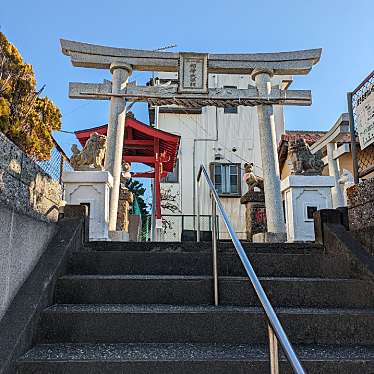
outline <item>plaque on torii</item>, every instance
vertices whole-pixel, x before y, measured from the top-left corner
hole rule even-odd
[[[71,58],[73,66],[86,68],[107,69],[113,73],[113,81],[105,80],[101,83],[80,83],[74,82],[69,84],[69,97],[75,99],[111,100],[111,107],[108,133],[107,170],[112,171],[114,182],[111,201],[110,227],[115,227],[116,207],[116,191],[119,187],[120,157],[122,142],[115,138],[123,137],[123,129],[118,124],[122,121],[119,116],[123,114],[125,101],[137,102],[142,101],[157,106],[174,104],[186,108],[200,108],[206,106],[228,107],[239,106],[257,106],[260,136],[262,162],[264,177],[265,200],[269,232],[285,233],[283,216],[276,146],[272,128],[274,127],[272,105],[311,105],[311,92],[307,90],[284,90],[277,86],[272,86],[270,78],[274,75],[307,75],[320,58],[321,49],[315,49],[290,52],[246,54],[215,54],[184,52],[177,53],[108,47],[66,40],[61,40],[62,52]],[[141,86],[127,84],[127,79],[133,70],[155,72],[178,72],[178,85]],[[226,88],[208,88],[208,77],[210,73],[250,75],[257,85],[246,89]]]

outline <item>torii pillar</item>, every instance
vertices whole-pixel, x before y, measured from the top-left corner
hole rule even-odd
[[[285,241],[286,237],[286,230],[283,213],[283,208],[280,184],[280,179],[276,140],[274,116],[273,109],[273,105],[262,104],[257,106],[259,132],[264,184],[265,202],[267,221],[267,229],[270,235],[275,234],[274,240],[279,241]],[[269,97],[271,90],[271,79],[274,71],[266,69],[255,69],[252,73],[252,77],[255,81],[259,95],[264,98]]]
[[[109,225],[109,231],[115,231],[116,229],[117,216],[119,193],[122,162],[123,144],[124,130],[126,114],[126,102],[124,97],[112,96],[111,98],[108,130],[107,139],[107,150],[105,160],[105,170],[109,171],[113,177],[113,186],[110,198]],[[112,74],[112,94],[118,94],[126,87],[128,78],[132,71],[132,67],[130,65],[122,63],[111,63],[110,70]]]

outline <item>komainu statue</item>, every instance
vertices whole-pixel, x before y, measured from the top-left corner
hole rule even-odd
[[[291,140],[288,146],[288,156],[291,163],[291,174],[296,175],[321,175],[324,167],[323,161],[321,160],[322,156],[320,152],[312,154],[308,145],[302,137],[301,139]]]
[[[129,181],[131,178],[131,171],[130,173],[131,167],[131,163],[129,162],[123,162],[122,165],[122,172],[120,177],[121,183],[121,188],[123,184],[125,188],[127,185]]]
[[[244,166],[244,170],[245,172],[243,178],[246,183],[248,187],[248,191],[254,191],[255,186],[256,187],[260,189],[263,193],[264,187],[264,183],[263,178],[255,175],[253,171],[253,168],[254,164],[252,163],[245,163]]]
[[[71,165],[75,171],[99,170],[103,170],[103,162],[105,157],[106,147],[106,135],[100,135],[96,132],[91,134],[90,138],[87,141],[83,149],[80,151],[75,143],[71,148],[73,154],[70,160]]]

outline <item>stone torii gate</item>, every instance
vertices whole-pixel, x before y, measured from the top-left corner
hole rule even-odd
[[[108,133],[108,146],[104,168],[112,173],[114,182],[111,197],[109,230],[115,230],[120,180],[126,101],[145,101],[153,105],[174,104],[188,108],[207,106],[230,107],[242,105],[249,106],[257,106],[267,219],[268,232],[278,234],[285,233],[282,204],[273,111],[273,105],[311,105],[311,92],[307,90],[282,90],[278,86],[272,87],[270,78],[274,75],[306,75],[320,59],[321,49],[306,50],[291,52],[247,54],[215,54],[182,52],[178,53],[116,48],[65,40],[61,40],[62,52],[71,58],[73,66],[86,68],[107,69],[112,72],[112,82],[106,80],[102,83],[69,83],[69,97],[76,99],[111,100]],[[166,86],[142,86],[128,85],[127,81],[133,70],[155,72],[153,71],[179,72],[179,84]],[[246,89],[220,88],[208,88],[208,73],[251,75],[257,86]]]

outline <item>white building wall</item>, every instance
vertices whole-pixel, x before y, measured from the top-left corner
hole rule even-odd
[[[250,107],[238,106],[238,113],[224,113],[224,108],[208,107],[202,108],[202,114],[176,113],[159,113],[158,122],[159,129],[182,136],[179,154],[179,183],[162,184],[160,188],[171,187],[173,191],[179,193],[179,207],[182,215],[196,215],[195,179],[200,164],[204,164],[208,170],[210,163],[215,161],[215,154],[219,153],[223,158],[217,162],[240,163],[243,175],[244,163],[253,162],[255,166],[254,170],[257,175],[262,176],[260,146],[256,107]],[[245,238],[245,210],[238,197],[222,197],[223,204],[240,238]],[[244,89],[255,83],[247,76],[239,75],[222,75],[214,74],[209,76],[209,87],[235,86]],[[211,213],[211,207],[208,189],[204,180],[202,184],[201,207],[201,215],[207,215]],[[277,142],[284,130],[283,107],[277,105],[274,109]],[[160,73],[160,79],[175,79],[175,75],[168,73]],[[227,237],[225,229],[220,221],[220,238]],[[247,193],[247,187],[241,177],[241,194]],[[273,84],[281,84],[281,77],[273,77]],[[175,240],[180,240],[180,234],[178,229],[178,233],[174,233]],[[171,213],[163,210],[163,215]],[[172,235],[167,234],[167,238],[171,239]],[[177,230],[178,223],[173,226]],[[236,153],[232,149],[236,147]]]

